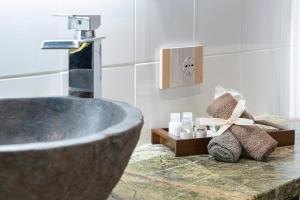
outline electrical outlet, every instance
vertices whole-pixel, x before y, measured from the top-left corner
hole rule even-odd
[[[203,54],[203,46],[198,46],[194,47],[175,48],[167,49],[161,49],[161,56],[160,79],[160,89],[165,89],[175,87],[185,86],[189,85],[198,84],[202,82],[202,76]]]
[[[175,62],[171,63],[175,65],[178,64],[180,65],[182,62],[183,77],[185,80],[185,82],[189,82],[189,80],[192,84],[194,81],[195,62],[195,48],[182,48],[176,50],[178,51],[180,56],[177,57],[178,61],[177,64],[176,61],[176,56],[175,54],[171,54],[173,58],[174,56],[174,61]]]
[[[194,62],[194,58],[189,56],[185,58],[182,64],[182,69],[184,73],[185,76],[189,76],[193,75],[195,69],[194,64],[195,66]]]

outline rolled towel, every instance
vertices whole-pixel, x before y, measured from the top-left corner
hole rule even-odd
[[[278,143],[264,130],[255,125],[251,126],[244,126],[232,125],[229,129],[232,133],[239,141],[241,145],[244,149],[250,156],[256,160],[261,161],[265,159],[270,153],[274,151]],[[213,117],[218,118],[228,119],[231,115],[233,111],[237,104],[237,102],[231,94],[227,93],[214,100],[214,102],[208,107],[207,111],[209,115]],[[252,115],[245,111],[240,118],[246,118],[253,119]]]
[[[210,155],[214,157],[215,160],[225,162],[234,163],[238,161],[242,151],[242,148],[237,138],[228,130],[227,131],[222,134],[222,135],[215,137],[211,139],[208,145],[208,151]]]

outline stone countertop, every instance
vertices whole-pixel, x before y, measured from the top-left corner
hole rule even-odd
[[[265,162],[257,162],[253,160],[241,159],[237,164],[217,162],[208,155],[198,156],[175,157],[173,152],[161,145],[148,145],[137,147],[121,179],[110,196],[109,200],[123,199],[152,200],[187,199],[194,199],[209,200],[214,199],[223,200],[232,200],[255,199],[263,200],[284,199],[290,199],[300,195],[300,139],[298,135],[300,130],[300,122],[292,122],[279,118],[270,118],[269,121],[276,122],[296,129],[296,146],[280,147],[276,149]]]

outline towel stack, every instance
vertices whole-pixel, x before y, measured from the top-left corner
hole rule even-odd
[[[266,131],[259,127],[254,125],[250,126],[246,126],[232,125],[226,132],[219,136],[212,139],[209,144],[208,147],[209,154],[213,156],[217,160],[227,162],[237,162],[241,154],[243,149],[249,156],[258,161],[262,161],[271,153],[276,149],[277,143]],[[238,102],[234,98],[231,94],[227,93],[214,100],[214,102],[208,107],[207,111],[209,115],[215,118],[219,118],[228,119],[231,115]],[[252,115],[246,111],[242,114],[241,118],[254,119]]]

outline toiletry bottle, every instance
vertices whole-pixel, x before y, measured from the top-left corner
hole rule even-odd
[[[194,136],[194,138],[206,138],[207,136],[207,130],[206,126],[202,125],[201,124],[201,120],[200,118],[196,118],[195,121]]]
[[[190,120],[192,123],[193,121],[193,114],[190,112],[183,112],[182,114],[182,118],[186,118]]]
[[[189,139],[193,138],[193,120],[192,113],[188,112],[184,112],[182,115],[182,121],[181,125],[180,138],[185,139]]]
[[[170,115],[169,130],[169,134],[175,136],[179,137],[180,135],[181,124],[180,119],[180,113],[171,113]]]

